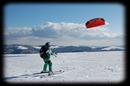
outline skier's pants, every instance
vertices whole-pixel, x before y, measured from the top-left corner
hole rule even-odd
[[[52,64],[51,60],[48,59],[50,58],[44,58],[43,61],[44,59],[44,64],[43,71],[47,71],[47,66],[49,66],[49,71],[52,71]]]

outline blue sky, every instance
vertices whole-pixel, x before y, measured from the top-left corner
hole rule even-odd
[[[39,44],[43,44],[47,41],[49,41],[53,44],[60,45],[88,45],[92,46],[113,45],[123,45],[124,43],[124,39],[123,41],[125,26],[124,27],[125,19],[125,8],[122,4],[118,3],[83,3],[76,4],[74,3],[68,3],[64,4],[60,3],[53,3],[55,4],[49,3],[41,3],[37,4],[27,3],[9,3],[11,4],[6,4],[4,7],[4,15],[5,43],[7,44],[11,44],[15,43],[20,44],[30,44],[30,43],[35,45]],[[106,25],[101,27],[97,27],[93,29],[89,30],[85,28],[85,23],[90,19],[95,18],[97,17],[101,17],[105,19],[106,23]]]

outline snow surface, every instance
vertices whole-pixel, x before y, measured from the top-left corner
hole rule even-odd
[[[3,62],[4,60],[3,70],[4,74],[3,75],[3,80],[8,83],[41,83],[66,83],[120,83],[125,80],[125,62],[124,51],[107,51],[105,52],[84,52],[66,53],[58,53],[57,57],[52,56],[51,59],[51,60],[53,64],[53,71],[63,70],[66,72],[52,76],[45,76],[48,74],[46,73],[40,75],[32,73],[36,73],[41,72],[44,63],[42,59],[39,56],[39,54],[5,54],[4,57]]]

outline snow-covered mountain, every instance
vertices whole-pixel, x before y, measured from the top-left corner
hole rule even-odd
[[[124,46],[101,46],[103,47],[99,46],[63,46],[51,45],[51,49],[55,52],[57,53],[70,52],[90,52],[105,51],[120,51],[125,50]],[[38,53],[40,48],[41,48],[42,45],[28,45],[14,44],[6,45],[5,43],[4,48],[4,52],[2,53],[7,54],[25,54]]]
[[[123,47],[115,46],[110,46],[108,47],[100,49],[103,50],[112,50],[119,49],[123,49]]]

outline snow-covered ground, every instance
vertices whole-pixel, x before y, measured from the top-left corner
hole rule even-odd
[[[43,60],[39,57],[39,54],[8,54],[4,55],[4,57],[3,62],[4,60],[3,70],[4,74],[3,75],[3,79],[5,82],[12,83],[39,83],[50,83],[54,82],[59,83],[120,83],[125,80],[125,51],[110,51],[106,52],[85,52],[67,53],[58,53],[57,57],[52,56],[51,59],[51,60],[53,64],[53,71],[63,70],[66,72],[52,76],[44,76],[48,74],[40,74],[42,75],[34,74],[33,73],[41,72],[42,69],[44,64]]]

